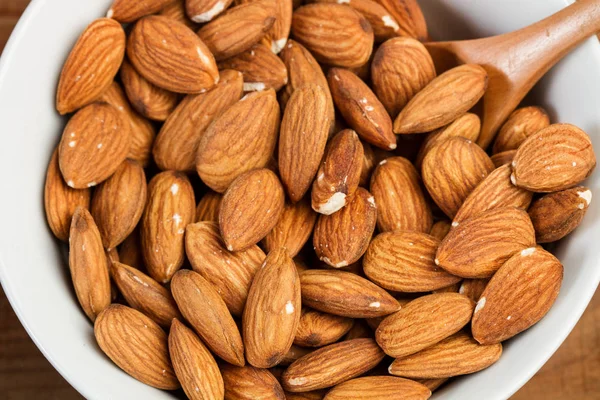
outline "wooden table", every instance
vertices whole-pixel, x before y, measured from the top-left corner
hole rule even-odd
[[[512,399],[517,400],[600,400],[600,291],[598,291],[574,330],[560,348],[548,362]],[[9,305],[4,293],[0,290],[0,398],[10,400],[39,399],[59,399],[64,400],[81,399],[80,395],[57,373],[32,342]],[[0,49],[2,49],[19,17],[30,0],[0,0]]]

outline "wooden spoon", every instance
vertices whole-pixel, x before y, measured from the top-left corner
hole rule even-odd
[[[473,40],[426,43],[438,70],[443,71],[459,64],[470,63],[480,64],[489,73],[488,87],[483,99],[483,121],[481,133],[477,142],[484,150],[491,143],[497,131],[529,91],[548,70],[578,44],[600,30],[600,0],[580,0],[541,21],[513,32],[487,38]]]

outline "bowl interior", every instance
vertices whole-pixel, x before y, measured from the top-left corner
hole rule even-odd
[[[43,190],[46,166],[61,134],[65,119],[58,116],[54,108],[55,89],[62,64],[79,34],[90,21],[105,14],[112,0],[34,0],[19,24],[0,61],[0,127],[4,137],[0,152],[0,177],[5,189],[0,210],[0,276],[4,290],[25,328],[45,355],[62,375],[84,396],[91,399],[171,399],[173,394],[153,389],[133,379],[117,368],[98,348],[93,337],[93,328],[79,307],[72,289],[68,268],[63,257],[64,247],[56,243],[46,224],[43,206]],[[600,237],[599,208],[592,204],[582,225],[558,249],[557,254],[566,268],[561,294],[549,314],[536,326],[507,343],[500,361],[485,371],[457,380],[435,395],[434,399],[506,399],[525,383],[555,351],[574,326],[593,294],[600,278],[600,247],[591,244]],[[596,147],[600,150],[600,120],[597,115],[600,104],[600,53],[597,40],[593,38],[584,43],[551,71],[535,88],[530,100],[549,109],[553,120],[574,123],[589,133]],[[477,37],[506,32],[522,27],[553,13],[566,5],[565,0],[506,0],[499,2],[492,0],[421,0],[433,39],[456,39]],[[596,173],[587,182],[595,196],[599,191],[600,177]]]

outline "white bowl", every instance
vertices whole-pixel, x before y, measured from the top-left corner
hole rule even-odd
[[[63,62],[78,36],[88,23],[104,14],[112,0],[34,0],[18,24],[0,61],[0,130],[4,136],[0,152],[0,174],[3,190],[0,211],[0,277],[4,290],[20,320],[33,340],[58,371],[85,397],[91,399],[172,399],[172,394],[151,388],[130,377],[113,364],[99,349],[94,339],[92,326],[81,310],[74,295],[62,247],[57,244],[46,224],[43,206],[43,191],[46,168],[53,149],[58,142],[65,122],[54,110],[55,89]],[[559,247],[557,255],[566,267],[561,292],[554,306],[545,318],[531,329],[506,343],[501,359],[487,370],[457,380],[435,395],[434,399],[506,399],[522,386],[547,360],[567,336],[585,309],[600,280],[600,246],[596,245],[600,237],[599,208],[592,204],[582,225]],[[600,151],[600,49],[596,38],[592,38],[579,47],[548,74],[533,92],[537,102],[549,110],[553,120],[574,123],[590,134],[597,150]],[[478,37],[506,32],[525,26],[557,11],[568,3],[564,0],[421,0],[433,38],[450,39]],[[587,181],[595,196],[600,195],[600,172]]]

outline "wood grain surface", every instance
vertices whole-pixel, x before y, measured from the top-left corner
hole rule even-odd
[[[565,342],[546,364],[512,399],[517,400],[600,400],[600,292],[597,292],[580,321]],[[33,343],[16,317],[1,289],[0,290],[0,398],[8,400],[43,399],[54,399],[69,400],[82,398],[53,368]],[[2,49],[20,15],[30,0],[0,0],[0,49]]]

